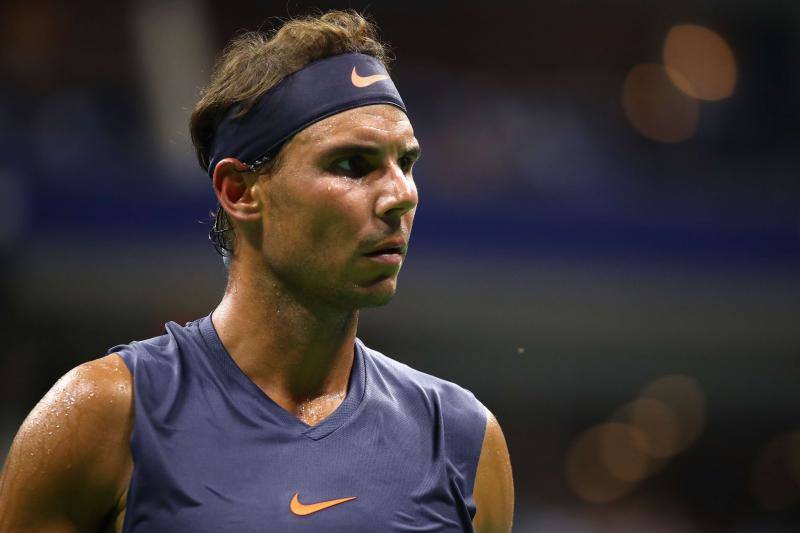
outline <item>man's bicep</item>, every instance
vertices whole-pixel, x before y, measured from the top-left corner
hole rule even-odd
[[[505,439],[499,424],[493,415],[487,409],[487,425],[477,470],[473,495],[477,509],[473,524],[477,533],[503,533],[511,531],[513,516],[514,492],[511,465],[508,451]]]
[[[108,359],[87,363],[71,371],[55,384],[24,421],[13,442],[0,479],[0,533],[23,531],[59,533],[97,529],[116,502],[117,482],[125,460],[123,446],[130,390],[125,391],[125,377],[108,380],[109,371],[115,363]]]

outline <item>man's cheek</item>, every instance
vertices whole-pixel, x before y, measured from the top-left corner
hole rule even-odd
[[[335,248],[348,245],[352,241],[357,240],[358,229],[350,218],[348,213],[340,208],[321,208],[309,222],[308,234],[314,245],[326,247],[328,251],[333,252]]]

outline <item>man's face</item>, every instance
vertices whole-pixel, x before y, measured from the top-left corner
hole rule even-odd
[[[283,149],[278,169],[256,182],[263,200],[262,213],[263,232],[261,240],[262,257],[269,272],[299,297],[324,303],[335,308],[351,309],[387,303],[395,293],[397,276],[405,256],[418,198],[411,170],[419,154],[419,146],[408,118],[401,110],[389,105],[372,105],[349,110],[315,123],[296,135]]]

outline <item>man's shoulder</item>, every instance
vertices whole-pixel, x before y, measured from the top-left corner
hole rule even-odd
[[[199,319],[187,323],[183,326],[175,322],[167,322],[164,326],[164,333],[159,335],[139,340],[133,340],[126,343],[116,345],[108,349],[106,354],[117,354],[132,373],[139,363],[169,364],[170,360],[180,351],[182,344],[184,347],[189,339],[195,342],[201,335],[199,331],[199,324],[203,319]]]
[[[121,358],[116,354],[110,354],[76,366],[61,377],[42,398],[27,417],[16,438],[35,448],[49,450],[48,456],[57,459],[62,455],[91,462],[92,447],[103,448],[113,441],[122,441],[131,430],[133,418],[133,396],[131,375]]]
[[[131,376],[119,356],[111,354],[75,367],[64,375],[37,404],[23,423],[12,444],[4,472],[4,482],[0,491],[0,508],[15,509],[4,518],[26,530],[45,529],[57,520],[69,520],[85,529],[97,525],[94,521],[114,509],[124,488],[130,466],[128,443],[133,422]]]
[[[125,427],[130,417],[132,406],[132,380],[131,375],[121,357],[115,352],[77,366],[65,374],[42,399],[36,410],[45,411],[50,415],[60,416],[67,424],[67,429],[75,431],[92,431],[117,430]]]
[[[443,378],[425,372],[412,367],[381,352],[368,347],[362,343],[368,358],[378,371],[381,381],[393,386],[408,390],[421,392],[425,397],[434,397],[443,402],[450,404],[455,404],[481,411],[485,409],[470,390],[458,384]]]

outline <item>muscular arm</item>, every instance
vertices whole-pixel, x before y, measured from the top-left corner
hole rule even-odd
[[[487,411],[487,425],[477,470],[473,496],[477,509],[473,522],[476,533],[505,533],[511,531],[513,517],[514,491],[510,460],[506,443],[501,428],[493,415]]]
[[[97,532],[113,517],[121,496],[126,489],[131,463],[128,442],[133,420],[131,377],[122,360],[115,354],[78,366],[59,380],[37,405],[23,423],[13,442],[0,478],[0,533],[54,533]]]

